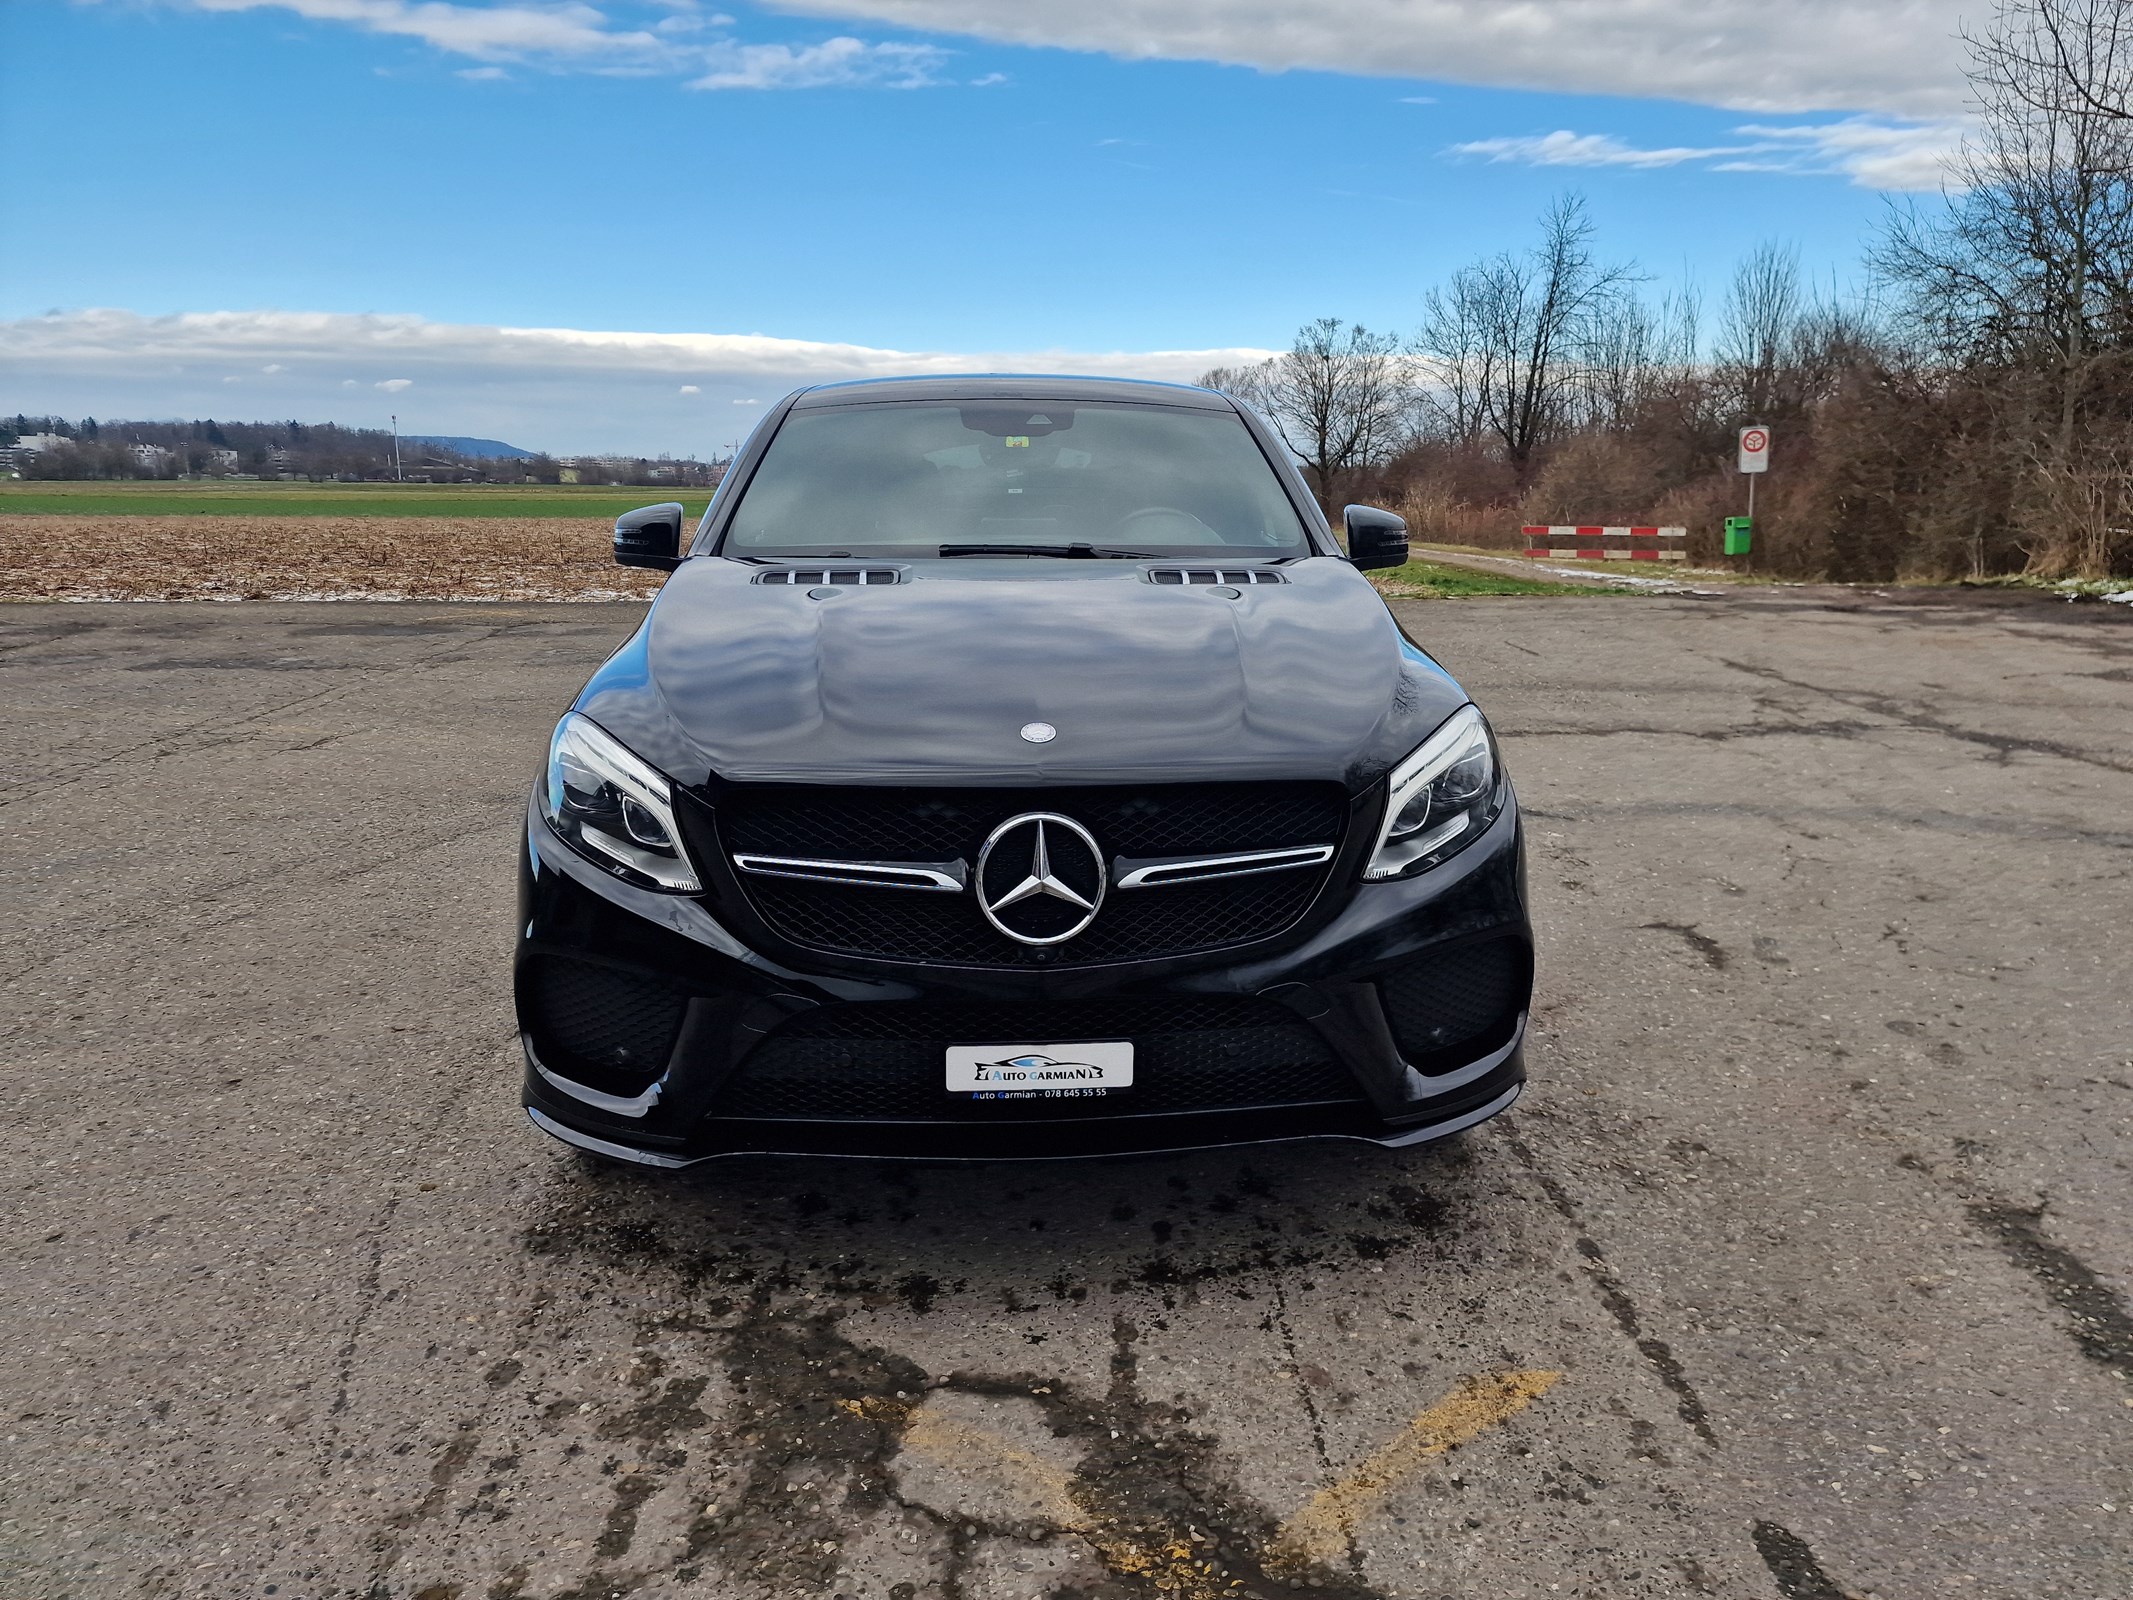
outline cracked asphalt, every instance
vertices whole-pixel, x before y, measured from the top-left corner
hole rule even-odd
[[[506,985],[515,829],[552,717],[639,613],[633,605],[0,606],[5,1101],[0,1296],[0,1595],[500,1600],[674,1595],[950,1600],[1197,1600],[1310,1592],[1349,1600],[1724,1596],[1753,1600],[2117,1600],[2133,1591],[2133,1279],[2133,617],[2116,607],[1744,589],[1715,597],[1419,602],[1397,609],[1491,711],[1526,804],[1542,965],[1529,1094],[1510,1116],[1434,1151],[1301,1144],[1110,1163],[956,1168],[753,1159],[664,1180],[589,1170],[523,1123]]]

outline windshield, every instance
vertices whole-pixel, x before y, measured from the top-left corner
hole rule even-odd
[[[1271,466],[1237,414],[1138,404],[991,401],[893,403],[791,412],[744,490],[720,550],[726,555],[896,557],[991,553],[1193,555],[1276,558],[1311,554],[1304,529]]]

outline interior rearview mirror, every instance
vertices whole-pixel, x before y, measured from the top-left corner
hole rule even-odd
[[[632,510],[619,517],[615,523],[613,546],[615,559],[619,564],[661,570],[672,570],[680,564],[680,541],[685,510],[682,504],[669,502]]]
[[[1406,522],[1396,514],[1378,508],[1350,504],[1343,510],[1349,561],[1358,569],[1366,570],[1401,566],[1408,560],[1409,551]]]

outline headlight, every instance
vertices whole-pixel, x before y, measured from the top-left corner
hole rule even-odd
[[[560,721],[552,738],[540,806],[553,831],[578,850],[638,886],[678,892],[699,892],[702,886],[683,853],[671,803],[669,781],[589,719],[572,712]]]
[[[1500,806],[1498,766],[1491,731],[1479,709],[1468,704],[1392,772],[1384,822],[1364,879],[1379,880],[1411,875],[1432,868],[1474,840],[1493,821]]]

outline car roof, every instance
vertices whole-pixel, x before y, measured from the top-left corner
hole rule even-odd
[[[795,410],[908,401],[1026,400],[1060,402],[1106,402],[1156,404],[1220,411],[1234,411],[1234,403],[1215,391],[1187,385],[1132,379],[1051,375],[975,374],[944,376],[872,379],[810,387],[794,396]]]

